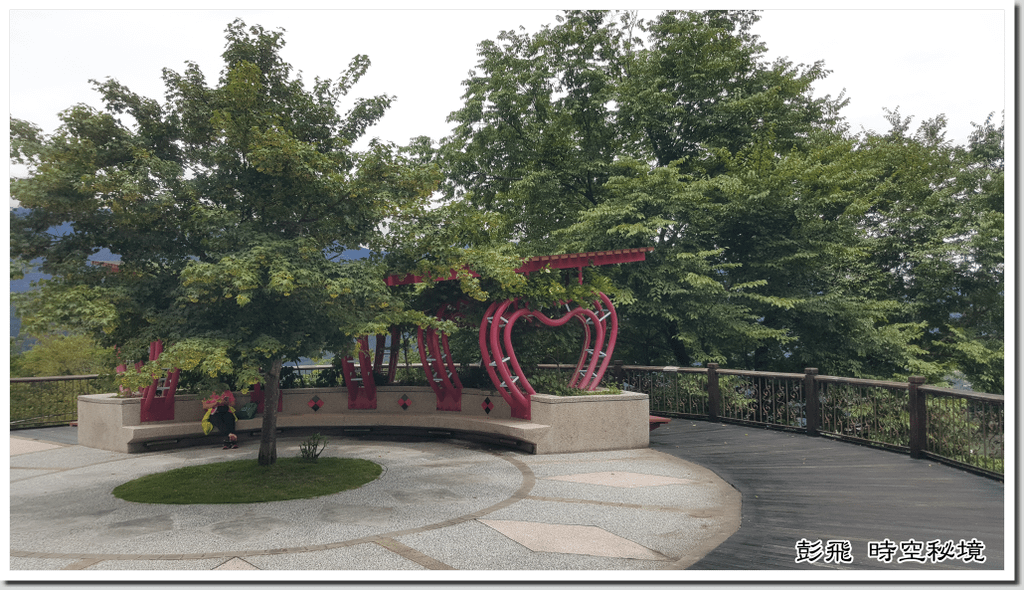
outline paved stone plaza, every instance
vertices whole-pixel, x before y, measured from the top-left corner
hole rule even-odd
[[[234,451],[202,447],[129,455],[60,442],[30,439],[15,433],[11,438],[11,574],[21,570],[555,570],[662,570],[688,567],[736,531],[740,513],[740,494],[707,469],[650,449],[536,456],[457,442],[371,442],[342,439],[330,442],[323,456],[363,457],[384,466],[382,477],[361,488],[320,498],[258,504],[185,505],[137,504],[111,496],[113,487],[146,474],[226,459],[255,458],[258,444],[255,438]],[[279,439],[279,457],[298,456],[299,438]]]

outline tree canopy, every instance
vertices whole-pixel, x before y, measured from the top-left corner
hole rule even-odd
[[[277,458],[274,437],[277,382],[283,360],[352,350],[354,336],[378,332],[388,325],[407,321],[428,325],[435,320],[408,308],[382,281],[387,271],[379,262],[342,260],[341,251],[379,240],[387,217],[424,208],[440,179],[435,165],[416,163],[395,146],[374,141],[366,152],[354,152],[353,143],[386,112],[391,96],[354,100],[344,116],[338,111],[342,101],[370,65],[366,56],[356,56],[337,81],[316,79],[309,90],[280,55],[284,34],[234,21],[227,28],[224,68],[213,86],[193,62],[181,73],[164,69],[165,103],[139,96],[113,79],[93,83],[105,102],[102,111],[79,104],[61,113],[62,126],[50,137],[28,123],[12,120],[12,158],[30,165],[30,176],[12,181],[12,195],[30,210],[26,216],[12,216],[12,255],[24,261],[41,260],[41,270],[52,275],[21,307],[28,328],[57,325],[93,334],[131,360],[139,357],[152,339],[170,342],[158,366],[147,367],[140,380],[169,365],[200,372],[214,382],[228,379],[240,385],[264,382],[268,389],[260,463],[270,464]],[[87,256],[104,247],[121,258],[116,270],[87,264]],[[73,232],[58,236],[47,234],[48,228],[70,221]]]
[[[212,85],[193,62],[182,72],[163,70],[164,102],[137,95],[113,79],[94,82],[105,107],[76,105],[61,113],[62,126],[50,136],[28,122],[11,119],[11,159],[29,166],[29,177],[12,180],[12,194],[30,213],[12,217],[11,249],[16,265],[39,259],[51,279],[18,305],[28,328],[44,334],[48,325],[84,332],[136,359],[152,339],[170,341],[164,362],[242,384],[263,381],[273,397],[282,360],[351,351],[353,338],[399,324],[454,328],[430,315],[440,300],[522,297],[540,305],[562,300],[585,300],[597,289],[613,294],[621,318],[616,357],[634,364],[720,364],[733,368],[798,372],[809,365],[839,376],[887,378],[923,373],[934,383],[960,373],[982,391],[1003,391],[1003,127],[988,117],[964,146],[946,140],[941,114],[912,128],[912,119],[893,110],[886,133],[851,133],[841,113],[847,97],[815,96],[813,83],[831,74],[820,61],[809,65],[766,59],[766,47],[752,32],[756,11],[667,11],[647,22],[628,12],[570,11],[535,34],[509,30],[479,44],[479,62],[466,80],[462,106],[448,117],[455,130],[437,143],[421,137],[404,147],[378,141],[357,152],[355,144],[385,113],[394,97],[348,98],[371,63],[357,55],[337,79],[305,83],[280,56],[284,34],[236,21],[228,26],[223,71]],[[525,256],[653,246],[646,263],[587,270],[583,286],[548,273],[520,276],[513,270]],[[387,289],[382,279],[393,272],[445,277],[454,269],[460,280]],[[116,273],[86,260],[102,247],[122,258]],[[273,462],[273,418],[265,415],[261,461]],[[364,261],[342,260],[343,250],[367,246],[374,254]],[[68,221],[74,232],[57,236],[46,231]]]
[[[797,66],[784,59],[765,60],[765,47],[750,29],[760,16],[752,11],[667,11],[647,23],[626,12],[571,11],[536,34],[508,31],[480,44],[477,68],[465,82],[464,106],[450,116],[456,130],[439,145],[446,196],[499,215],[501,232],[529,253],[552,253],[654,246],[647,262],[609,271],[624,300],[618,356],[631,363],[689,365],[716,362],[735,368],[800,371],[808,365],[838,375],[884,378],[926,373],[934,382],[959,371],[988,391],[1002,391],[1002,128],[986,120],[968,146],[954,146],[943,139],[943,117],[923,122],[917,133],[895,112],[889,134],[851,134],[841,114],[847,98],[813,95],[813,82],[830,74],[822,62]]]

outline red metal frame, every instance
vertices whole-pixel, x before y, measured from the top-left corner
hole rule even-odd
[[[514,381],[506,363],[511,360],[510,356],[501,356],[503,352],[499,344],[498,335],[501,325],[508,321],[504,312],[514,303],[511,299],[504,302],[495,302],[490,305],[482,318],[479,334],[479,344],[485,369],[494,386],[510,406],[512,418],[530,419],[530,399],[520,390],[514,386]]]
[[[511,331],[516,321],[523,317],[533,318],[550,327],[560,327],[575,318],[584,325],[584,341],[580,357],[568,386],[591,391],[597,388],[610,362],[618,332],[617,315],[610,300],[603,292],[592,309],[576,307],[560,318],[552,319],[515,301],[493,302],[487,309],[480,324],[479,344],[486,371],[496,389],[509,404],[514,418],[530,419],[530,396],[537,394],[528,381],[517,359],[511,340]],[[438,395],[438,410],[461,408],[461,385],[452,365],[446,335],[441,335],[440,343],[434,330],[420,330],[418,336],[421,359],[428,382]],[[556,269],[578,268],[581,285],[583,267],[643,261],[653,247],[544,256],[529,258],[516,272],[529,273],[547,268]],[[422,277],[408,274],[388,276],[385,282],[390,286],[422,282]],[[433,280],[454,280],[458,275],[453,269],[448,275]],[[466,268],[474,276],[480,275]]]
[[[494,386],[509,404],[514,418],[530,419],[530,396],[536,394],[521,368],[511,341],[511,330],[517,320],[524,317],[533,318],[550,327],[563,326],[574,318],[584,325],[584,340],[580,358],[569,386],[585,390],[594,390],[599,384],[610,362],[618,330],[617,316],[609,298],[601,292],[593,310],[578,306],[559,318],[552,319],[513,300],[491,303],[484,314],[479,331],[479,344],[486,371]],[[453,364],[446,334],[420,329],[417,338],[423,368],[437,397],[437,410],[460,412],[462,385]],[[373,357],[366,336],[358,339],[359,371],[350,357],[342,358],[342,370],[349,393],[348,409],[377,409],[374,371],[381,371],[385,340],[378,336]],[[516,272],[528,273],[547,268],[557,269],[578,268],[581,285],[583,267],[642,261],[653,248],[632,249],[542,256],[528,259]],[[166,377],[166,386],[162,387],[159,379],[143,390],[142,421],[167,420],[174,418],[174,396],[180,370],[174,369]],[[397,370],[399,329],[391,327],[392,343],[388,369],[388,382],[393,382]],[[384,281],[390,286],[422,282],[422,277],[408,274],[388,276]],[[458,305],[445,304],[438,312],[438,318],[451,319],[461,316]],[[256,385],[252,397],[262,413],[264,397],[261,386]],[[150,360],[156,360],[163,348],[158,340],[151,345]],[[453,269],[448,275],[433,280],[454,280],[458,276]],[[116,273],[119,269],[116,264],[106,263]],[[166,395],[156,396],[158,389],[166,390]],[[278,403],[278,411],[284,407],[282,396]],[[120,365],[117,370],[124,371],[126,366]],[[474,276],[480,275],[466,268]]]
[[[461,395],[463,387],[451,357],[447,334],[438,335],[437,331],[431,328],[418,330],[417,341],[421,361],[428,382],[437,397],[437,411],[461,411]],[[436,314],[439,319],[449,320],[462,316],[459,305],[443,304]]]
[[[575,318],[583,324],[585,337],[579,360],[568,386],[592,392],[599,386],[613,354],[618,328],[617,318],[610,300],[601,292],[599,300],[593,305],[597,311],[578,306],[559,318],[550,318],[544,314],[512,300],[492,303],[481,322],[479,344],[485,367],[492,383],[510,406],[513,418],[530,419],[530,396],[537,394],[523,371],[515,353],[511,338],[513,328],[517,320],[524,317],[535,319],[549,327],[561,327]],[[594,344],[591,348],[591,327],[593,327]]]
[[[372,361],[369,352],[368,336],[357,339],[359,366],[358,374],[356,370],[352,357],[344,357],[342,364],[344,377],[349,394],[348,403],[348,409],[377,409],[376,386],[373,378]]]
[[[173,420],[175,415],[174,408],[174,398],[180,374],[180,369],[173,369],[163,378],[154,379],[150,385],[139,389],[142,396],[140,411],[140,421],[147,422]],[[163,350],[163,342],[154,340],[150,343],[149,354],[149,362],[158,360]],[[115,369],[119,373],[127,370],[126,365],[122,364]],[[135,367],[136,371],[142,370],[143,362],[136,362]]]

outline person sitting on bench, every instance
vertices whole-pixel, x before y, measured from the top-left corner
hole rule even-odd
[[[223,449],[238,449],[238,440],[235,432],[236,418],[234,405],[235,399],[233,395],[229,390],[225,390],[221,395],[215,393],[208,399],[203,401],[203,406],[207,411],[203,418],[204,433],[209,434],[214,426],[225,437]]]

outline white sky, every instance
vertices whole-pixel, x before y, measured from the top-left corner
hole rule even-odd
[[[268,29],[286,29],[284,56],[310,84],[315,76],[336,78],[356,53],[368,53],[373,65],[349,97],[386,93],[398,96],[390,111],[369,134],[404,144],[413,136],[427,135],[436,140],[449,133],[448,114],[461,106],[462,82],[476,63],[476,43],[521,25],[534,32],[544,23],[555,23],[556,10],[390,9],[386,10],[45,10],[18,8],[10,10],[10,114],[34,122],[48,132],[56,129],[58,112],[78,102],[100,106],[99,97],[87,80],[113,77],[140,94],[163,101],[162,67],[183,71],[186,60],[196,61],[213,84],[221,71],[225,26],[236,17]],[[1011,89],[1008,59],[1012,50],[1012,3],[982,0],[971,3],[972,9],[842,10],[768,9],[755,29],[768,46],[770,60],[783,55],[798,64],[822,60],[834,72],[817,86],[818,94],[838,94],[844,87],[852,103],[844,112],[854,132],[864,127],[884,132],[883,107],[900,107],[902,115],[913,115],[916,123],[944,112],[950,121],[948,138],[963,142],[971,130],[970,122],[982,122],[991,111],[1000,118]]]

